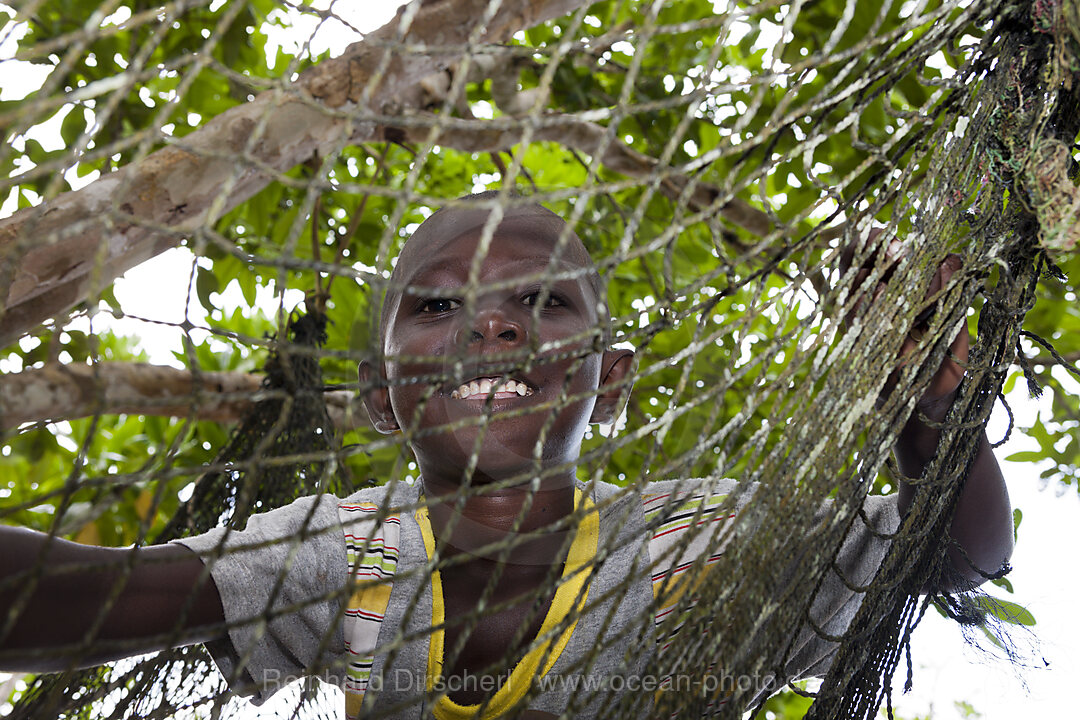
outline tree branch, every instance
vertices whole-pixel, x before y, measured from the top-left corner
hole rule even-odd
[[[305,71],[296,83],[265,91],[248,103],[221,114],[185,138],[91,184],[0,221],[0,287],[8,290],[0,301],[0,347],[6,346],[50,317],[59,317],[131,268],[170,247],[255,194],[281,173],[317,154],[330,154],[346,143],[372,140],[378,125],[364,117],[393,115],[414,108],[422,95],[421,80],[458,60],[468,42],[504,42],[519,30],[571,12],[588,0],[504,0],[484,28],[477,28],[489,7],[489,0],[444,0],[406,6],[397,18],[350,47],[343,55]]]
[[[609,129],[601,125],[563,114],[545,114],[540,117],[540,123],[533,129],[531,137],[534,142],[550,141],[589,155],[608,170],[633,178],[650,177],[661,170],[656,159],[638,152],[615,137],[604,143]],[[383,139],[422,142],[426,140],[433,124],[439,123],[438,144],[471,153],[506,151],[521,141],[524,128],[517,127],[502,129],[480,121],[475,123],[459,120],[452,123],[440,122],[435,115],[411,116],[409,123],[382,128]],[[740,198],[734,197],[720,209],[720,214],[734,224],[758,236],[764,236],[773,230],[773,224],[766,214]],[[695,185],[688,204],[690,208],[697,210],[710,206],[722,195],[722,189],[700,182]],[[661,189],[668,198],[677,199],[690,180],[684,175],[674,173],[662,180]]]
[[[239,421],[256,401],[275,392],[261,387],[262,375],[237,372],[203,372],[196,375],[187,370],[138,363],[108,362],[93,366],[78,364],[55,364],[4,376],[0,388],[0,432],[31,422],[69,420],[99,414],[134,414],[192,418],[220,422]],[[335,427],[342,431],[368,425],[368,421],[357,392],[342,390],[325,393],[328,412]]]

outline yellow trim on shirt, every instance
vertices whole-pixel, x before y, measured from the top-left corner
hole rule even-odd
[[[598,514],[590,498],[575,488],[575,507],[585,507],[587,511],[577,529],[564,566],[562,578],[538,634],[547,639],[526,654],[511,672],[508,679],[496,692],[480,714],[480,705],[465,706],[454,702],[446,695],[440,696],[431,711],[437,720],[490,720],[508,712],[520,702],[536,677],[545,675],[555,663],[572,635],[577,623],[576,617],[557,638],[551,638],[556,629],[570,613],[579,614],[588,598],[587,580],[596,554],[598,542]],[[432,690],[443,669],[445,611],[440,572],[436,570],[432,575],[432,627],[439,627],[430,636],[427,675],[427,689]],[[435,546],[426,506],[415,512],[429,560],[433,557]],[[540,670],[540,661],[546,654],[546,661]]]

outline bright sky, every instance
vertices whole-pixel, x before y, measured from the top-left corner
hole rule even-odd
[[[1080,675],[1080,636],[1073,607],[1080,590],[1071,553],[1080,545],[1080,499],[1075,488],[1042,488],[1038,476],[1041,466],[1003,463],[1015,505],[1025,513],[1010,578],[1017,594],[1002,596],[1027,606],[1037,618],[1030,668],[1019,671],[1004,662],[983,658],[964,644],[956,625],[930,612],[915,637],[913,657],[916,668],[914,692],[894,698],[897,710],[905,719],[931,712],[934,718],[969,718],[956,701],[967,702],[983,718],[1057,717],[1076,704],[1071,681]],[[188,303],[188,284],[194,258],[185,248],[168,251],[133,270],[116,283],[116,296],[123,307],[146,318],[178,323],[186,317],[197,326],[205,321],[197,302]],[[39,67],[11,60],[20,31],[18,25],[0,30],[0,100],[18,99],[40,86],[48,74]],[[98,316],[98,328],[107,323],[119,332],[139,336],[153,363],[180,365],[171,352],[179,347],[179,331],[171,327]],[[396,2],[336,2],[332,8],[356,29],[369,30],[392,18]],[[358,35],[335,20],[322,26],[311,41],[314,53],[329,49],[336,55]],[[1031,424],[1037,411],[1049,418],[1049,397],[1034,403],[1019,389],[1009,397],[1020,423]],[[308,38],[316,23],[305,17],[291,34],[270,27],[271,42],[292,51]],[[58,119],[35,131],[35,136],[47,149],[60,147]],[[1032,440],[1016,435],[998,453],[999,457],[1036,447]],[[261,290],[255,305],[272,314],[281,301],[270,289]],[[221,302],[228,308],[247,307],[235,283],[224,292]],[[991,440],[1004,434],[1004,412],[996,412],[990,431]],[[293,307],[303,296],[294,290],[282,300],[287,308]],[[0,218],[11,213],[13,203],[2,202]],[[1080,386],[1066,377],[1065,383],[1075,395]],[[89,182],[72,177],[73,185]],[[0,371],[14,371],[20,368],[0,367]],[[902,689],[903,676],[895,684]],[[0,11],[12,14],[4,5]]]
[[[1080,543],[1080,498],[1075,487],[1043,487],[1038,475],[1044,464],[1001,462],[1014,506],[1024,513],[1009,578],[1016,592],[1012,595],[994,588],[994,595],[1025,605],[1037,620],[1033,636],[1016,633],[1017,644],[1033,643],[1027,668],[1019,669],[1004,661],[981,657],[978,652],[964,645],[957,625],[930,611],[913,641],[914,689],[909,695],[898,695],[895,702],[898,712],[906,719],[933,709],[933,718],[967,718],[954,702],[965,701],[989,720],[1029,717],[1068,717],[1076,701],[1072,681],[1080,675],[1080,633],[1076,620],[1076,599],[1080,593],[1074,554]],[[1021,424],[1031,424],[1037,411],[1050,418],[1050,398],[1046,395],[1038,401],[1029,401],[1021,382],[1008,399]],[[1022,450],[1038,450],[1037,442],[1016,434],[996,452],[1000,459]],[[1007,422],[1004,412],[997,408],[988,433],[992,442],[1003,437]],[[1073,396],[1080,392],[1080,385],[1068,378],[1064,382]],[[902,672],[895,685],[902,689],[904,680]]]

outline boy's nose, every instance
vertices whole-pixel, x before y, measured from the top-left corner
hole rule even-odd
[[[516,345],[525,338],[525,330],[523,326],[499,309],[478,310],[473,320],[472,326],[463,340],[467,340],[468,344],[498,341],[501,344]]]

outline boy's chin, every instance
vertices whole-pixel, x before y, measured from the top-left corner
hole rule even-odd
[[[472,459],[475,444],[464,442],[451,442],[439,447],[424,448],[420,471],[428,474],[435,473],[447,480],[455,479],[459,482],[471,473],[470,484],[479,485],[515,479],[525,484],[545,468],[565,463],[576,454],[555,451],[555,457],[547,457],[551,452],[552,448],[545,448],[545,457],[535,458],[535,446],[526,447],[516,447],[492,437],[485,437],[481,442],[474,466]]]

